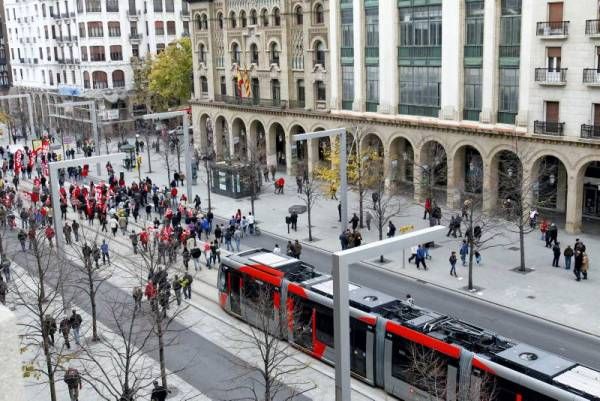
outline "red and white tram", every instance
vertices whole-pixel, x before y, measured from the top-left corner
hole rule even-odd
[[[491,399],[501,401],[600,400],[600,373],[571,361],[529,345],[516,342],[465,322],[415,306],[372,289],[353,284],[349,284],[351,369],[354,376],[403,400],[419,400],[444,399],[453,401]],[[222,258],[218,280],[219,300],[221,307],[229,313],[251,324],[257,323],[255,303],[258,290],[270,295],[274,310],[272,314],[274,335],[280,336],[296,347],[327,363],[335,364],[332,288],[332,276],[318,272],[311,266],[297,259],[261,249],[253,249]],[[443,382],[443,387],[432,399],[427,381],[415,373],[415,361],[416,357],[436,360],[436,388]],[[493,393],[483,393],[489,378],[493,379]]]

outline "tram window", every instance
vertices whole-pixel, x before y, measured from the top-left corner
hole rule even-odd
[[[269,284],[261,282],[245,276],[244,279],[244,295],[247,302],[252,303],[257,307],[263,308],[267,310],[273,310],[273,287]]]
[[[333,315],[331,309],[322,307],[318,307],[316,313],[316,335],[318,340],[330,347],[334,347],[334,338]]]
[[[227,290],[227,275],[228,273],[226,269],[223,265],[219,268],[218,287],[219,291],[224,292]]]
[[[366,324],[354,318],[350,318],[350,329],[351,343],[353,348],[358,349],[362,351],[366,351],[366,346],[367,328]]]
[[[443,354],[418,344],[407,341],[398,337],[394,336],[392,344],[392,376],[410,384],[439,398],[445,398],[445,393],[447,378],[448,360]]]
[[[253,280],[246,277],[244,279],[244,295],[247,301],[257,304],[259,302],[260,292],[260,288],[258,284]]]

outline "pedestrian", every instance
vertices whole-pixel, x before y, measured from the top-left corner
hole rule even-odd
[[[548,230],[548,224],[547,220],[543,219],[540,225],[541,239],[542,241],[546,241],[546,234]]]
[[[583,280],[587,280],[588,276],[587,274],[589,269],[589,258],[587,254],[588,253],[583,252],[582,259],[581,271],[583,276]]]
[[[459,252],[463,267],[464,266],[466,266],[466,258],[469,252],[468,245],[466,240],[463,240],[462,244],[459,250]]]
[[[290,218],[292,229],[294,229],[294,231],[297,231],[297,229],[298,213],[294,210],[293,210],[290,216]]]
[[[182,282],[181,281],[184,298],[190,300],[191,298],[191,286],[193,281],[193,277],[187,272],[183,275]]]
[[[341,202],[338,202],[337,208],[338,212],[338,222],[341,222],[341,211],[342,207]]]
[[[455,217],[451,215],[451,219],[448,225],[449,228],[446,236],[448,237],[452,234],[456,239],[455,226]]]
[[[416,246],[414,246],[410,248],[411,252],[411,256],[409,257],[408,262],[411,263],[413,259],[414,260],[416,261],[418,247]]]
[[[159,385],[157,381],[153,382],[154,387],[151,394],[151,401],[165,401],[167,397],[167,396],[170,392],[164,387],[160,385]]]
[[[410,307],[414,307],[414,298],[409,294],[407,294],[405,300],[405,301]]]
[[[155,286],[153,281],[149,279],[144,291],[144,294],[149,302],[153,311],[156,311],[157,307],[156,299],[157,295],[157,290]],[[155,279],[154,275],[152,278]]]
[[[303,181],[302,176],[298,176],[296,177],[297,189],[297,193],[302,194],[303,190]]]
[[[6,296],[8,292],[8,287],[7,283],[3,280],[2,276],[0,274],[0,303],[4,305],[6,305]]]
[[[218,243],[222,243],[222,231],[219,225],[220,224],[217,224],[214,233],[215,239]]]
[[[372,230],[371,229],[371,224],[373,216],[372,215],[368,209],[366,212],[365,218],[366,224],[368,231]]]
[[[558,229],[555,223],[551,223],[550,228],[549,226],[548,231],[546,234],[546,247],[551,247],[552,243],[557,243],[557,241]]]
[[[70,324],[70,320],[66,315],[61,321],[59,325],[59,330],[62,335],[64,340],[65,346],[68,349],[70,349],[70,343],[69,339],[70,329],[71,328]]]
[[[482,259],[480,251],[476,249],[474,252],[475,260],[476,260],[476,264],[479,265],[481,264]]]
[[[221,263],[220,257],[220,253],[219,244],[216,240],[212,242],[211,246],[210,255],[211,265],[218,263],[216,262]],[[211,268],[209,265],[208,269],[210,270]]]
[[[581,242],[579,238],[577,238],[574,245],[574,250],[577,251],[585,252],[586,251],[586,247],[582,241]]]
[[[430,198],[426,198],[424,206],[424,209],[423,220],[426,220],[428,215],[431,216],[431,200]]]
[[[463,237],[461,226],[462,222],[462,217],[457,214],[454,219],[454,226],[453,235],[456,239],[456,233],[458,230],[458,237]]]
[[[250,235],[255,233],[255,219],[254,215],[250,212],[247,219],[248,221],[248,227]]]
[[[339,238],[341,245],[342,250],[343,250],[347,249],[349,244],[348,237],[348,229],[340,234]]]
[[[441,224],[442,213],[441,209],[437,204],[436,202],[433,202],[432,210],[431,214],[434,219],[436,224],[439,225]]]
[[[559,267],[559,261],[561,254],[561,250],[558,242],[555,242],[553,246],[552,247],[553,257],[552,266],[555,267]]]
[[[130,241],[131,241],[134,254],[137,254],[138,252],[138,235],[134,232],[136,231],[132,230],[130,236],[129,234]]]
[[[579,250],[575,250],[574,263],[574,268],[573,272],[576,278],[576,282],[581,280],[581,276],[583,260],[583,251]]]
[[[571,264],[571,260],[574,254],[574,252],[570,245],[569,246],[568,244],[563,253],[564,257],[565,267],[566,270],[570,270]]]
[[[95,242],[94,242],[91,250],[91,254],[93,259],[94,260],[96,269],[99,269],[100,251],[100,250]]]
[[[335,183],[331,183],[329,187],[329,191],[330,199],[333,200],[338,200],[337,195],[337,187]]]
[[[279,244],[275,244],[273,251],[273,253],[279,255],[281,252],[281,250],[279,246],[277,245]]]
[[[182,253],[183,264],[185,268],[186,271],[188,271],[189,267],[189,261],[191,257],[190,251],[188,249],[186,244],[184,244],[184,247]]]
[[[357,228],[360,220],[356,213],[353,213],[353,215],[349,222],[351,224],[352,230],[352,231],[356,231]]]
[[[416,266],[418,270],[421,263],[422,265],[423,263],[424,270],[427,270],[427,268],[425,260],[425,256],[426,256],[424,248],[420,243],[417,248],[416,255]]]
[[[531,229],[535,229],[537,223],[537,219],[538,213],[537,209],[533,208],[530,212],[529,217],[529,224]]]
[[[233,239],[235,243],[237,252],[240,252],[240,245],[242,234],[242,232],[239,226],[235,229],[235,230],[233,234]]]
[[[74,367],[69,367],[65,373],[64,380],[68,387],[69,394],[71,401],[79,401],[79,391],[82,387],[82,383],[80,375],[77,369],[73,368]]]
[[[395,226],[392,222],[393,221],[389,221],[388,223],[387,238],[391,238],[394,237],[396,231],[396,227]]]
[[[302,250],[302,247],[298,240],[295,240],[293,247],[293,255],[296,259],[300,259],[301,254]]]
[[[456,271],[457,256],[455,251],[452,251],[450,256],[449,261],[451,267],[450,271],[450,275],[452,276],[458,277]]]
[[[70,322],[70,326],[73,331],[74,339],[76,344],[80,346],[80,329],[82,321],[82,317],[78,313],[77,314],[75,309],[73,309],[69,320]]]
[[[102,257],[103,265],[105,265],[107,260],[108,260],[109,265],[111,264],[109,252],[109,248],[107,242],[106,244],[106,240],[103,239],[100,249],[102,254]]]
[[[178,275],[175,275],[172,283],[172,287],[174,291],[176,299],[177,305],[180,306],[181,304],[181,298],[182,286],[179,278]]]
[[[141,304],[143,296],[143,292],[141,287],[137,286],[133,288],[132,296],[134,301],[134,310],[140,309],[142,308],[142,304]]]
[[[117,218],[114,216],[113,216],[110,221],[110,226],[113,237],[115,237],[118,229],[119,225]]]
[[[21,246],[22,252],[25,252],[26,250],[26,246],[27,233],[22,229],[21,229],[18,234],[17,237],[19,241]]]
[[[224,234],[225,244],[227,251],[229,251],[233,252],[233,247],[231,242],[232,240],[232,233],[230,229],[226,229]]]
[[[66,222],[63,228],[63,232],[65,239],[65,241],[67,245],[71,245],[72,241],[71,235],[72,231],[72,230],[71,226]]]

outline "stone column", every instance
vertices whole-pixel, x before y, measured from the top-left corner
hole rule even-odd
[[[307,141],[306,147],[307,149],[306,162],[306,166],[308,170],[309,178],[312,174],[315,166],[315,164],[318,160],[318,145],[319,139],[311,139]]]
[[[568,174],[563,164],[560,162],[558,169],[556,180],[557,192],[556,197],[557,195],[557,201],[556,208],[558,211],[565,212],[566,210],[566,201],[568,188],[568,184],[567,182],[568,178]]]
[[[365,53],[365,28],[364,5],[363,0],[353,0],[353,28],[354,50],[354,101],[352,107],[354,111],[365,111],[365,88],[366,90],[365,83],[366,78],[365,73]]]
[[[462,81],[461,77],[462,65],[462,42],[463,20],[461,17],[461,0],[444,0],[442,3],[442,30],[443,34],[442,49],[441,88],[441,106],[440,117],[449,120],[460,120],[461,101],[460,100],[462,91],[460,85]]]
[[[582,225],[583,187],[583,176],[577,172],[573,173],[569,173],[568,178],[567,204],[566,209],[566,223],[565,228],[568,233],[573,234],[581,233]]]
[[[498,66],[497,51],[497,26],[499,1],[486,1],[484,7],[484,29],[483,52],[482,83],[482,110],[480,116],[480,121],[484,123],[494,123],[496,119],[497,99],[497,83],[496,78]]]
[[[497,205],[498,189],[498,161],[494,159],[490,161],[483,160],[482,172],[483,176],[482,191],[483,205],[483,210],[485,213],[489,213],[493,212]]]
[[[421,160],[421,148],[415,148],[414,151],[413,177],[414,197],[414,201],[417,203],[423,203],[425,200],[425,192],[423,188],[423,169],[419,166],[422,166],[423,160]]]
[[[379,4],[379,101],[378,112],[389,114],[396,114],[398,105],[398,100],[399,92],[397,52],[399,35],[398,10],[397,2],[393,0],[382,0]]]
[[[462,200],[461,196],[464,190],[464,184],[465,178],[464,174],[465,158],[465,154],[464,149],[455,153],[454,157],[448,156],[447,163],[448,167],[447,178],[447,206],[452,209],[460,209]]]
[[[518,114],[516,120],[517,126],[528,127],[528,113],[530,97],[530,86],[533,79],[532,74],[535,66],[531,63],[534,59],[533,54],[533,43],[536,39],[535,35],[536,19],[534,9],[536,5],[534,1],[522,1],[521,28],[520,61],[519,80],[519,101]]]
[[[288,20],[287,15],[293,11],[289,10],[291,6],[290,2],[281,2],[280,16],[281,24],[281,32],[280,55],[280,70],[286,72],[291,72],[290,53],[293,52],[288,35],[292,32],[288,29]],[[292,74],[283,73],[278,78],[280,82],[280,100],[287,102],[293,97],[290,94],[290,77]],[[268,98],[272,97],[271,93]]]
[[[329,62],[328,75],[330,81],[326,84],[329,89],[330,87],[329,106],[332,109],[341,109],[341,75],[340,54],[341,38],[340,31],[341,25],[339,1],[329,1],[329,27],[328,31],[329,37],[328,41],[329,57]]]
[[[233,126],[232,121],[227,121],[228,142],[228,145],[229,149],[227,150],[229,153],[230,158],[234,159],[235,155],[235,146],[234,139]],[[239,133],[238,135],[238,141],[239,139]]]
[[[290,176],[294,174],[294,170],[292,162],[292,144],[294,147],[294,151],[296,151],[297,143],[292,142],[290,133],[286,131],[285,135],[286,141],[285,153],[286,151],[286,173],[289,177]]]

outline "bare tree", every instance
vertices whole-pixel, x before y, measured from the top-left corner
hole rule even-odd
[[[138,399],[139,393],[150,384],[153,377],[152,359],[146,356],[152,336],[152,330],[146,330],[138,320],[142,311],[123,298],[115,300],[106,306],[111,316],[111,326],[114,327],[110,336],[101,340],[102,347],[83,347],[83,353],[80,357],[84,371],[83,380],[91,386],[99,397],[105,400],[132,401]]]
[[[281,334],[288,329],[287,321],[283,315],[273,314],[273,289],[269,284],[254,281],[247,284],[245,288],[247,300],[245,311],[245,320],[253,322],[244,333],[232,339],[235,343],[234,349],[238,351],[250,351],[259,355],[259,366],[253,367],[244,362],[242,367],[252,372],[257,372],[261,378],[261,383],[252,382],[235,388],[247,392],[249,396],[241,397],[236,400],[263,401],[272,401],[277,400],[290,401],[313,388],[310,383],[297,381],[291,377],[300,375],[307,365],[295,360],[291,356],[286,342],[280,339]],[[240,361],[232,361],[239,365]],[[287,311],[292,314],[296,311]]]
[[[298,196],[304,203],[307,208],[308,232],[309,236],[308,240],[313,242],[312,231],[312,211],[321,198],[322,196],[319,183],[316,182],[314,177],[309,177],[309,179],[305,181],[302,187],[302,192]]]
[[[247,171],[244,173],[243,178],[250,187],[250,199],[252,215],[256,217],[255,210],[255,203],[261,191],[262,180],[261,169],[262,165],[260,160],[258,147],[255,141],[250,141],[249,145],[249,159],[243,163],[247,166]]]
[[[443,145],[437,142],[430,142],[424,146],[424,152],[419,163],[415,162],[414,157],[407,162],[414,164],[415,174],[415,191],[419,191],[419,193],[425,196],[425,199],[429,199],[433,202],[437,202],[436,196],[436,192],[441,186],[445,186],[447,182],[447,157]]]
[[[43,230],[33,227],[35,234],[31,239],[31,253],[34,261],[28,262],[29,255],[24,256],[26,259],[23,264],[26,268],[23,273],[17,273],[14,288],[16,306],[25,310],[33,318],[19,323],[24,330],[22,337],[22,346],[26,348],[30,347],[41,348],[44,368],[37,369],[34,365],[39,355],[34,356],[30,369],[46,377],[51,401],[57,401],[56,386],[56,375],[61,366],[61,357],[65,352],[64,347],[58,349],[52,342],[52,330],[56,329],[51,322],[55,323],[62,315],[66,316],[65,305],[69,303],[63,290],[63,283],[69,276],[68,265],[60,262],[54,249],[46,245],[45,236]],[[19,253],[19,258],[24,257]]]
[[[168,274],[174,271],[175,253],[176,249],[170,239],[160,238],[160,234],[156,233],[157,237],[148,241],[147,247],[142,247],[139,252],[142,262],[139,266],[140,271],[139,276],[139,280],[140,284],[144,283],[146,277],[150,277],[158,283],[158,290],[157,299],[152,305],[152,330],[158,342],[157,348],[159,356],[160,370],[162,385],[167,389],[167,378],[165,349],[174,344],[175,338],[167,339],[166,334],[170,331],[170,327],[177,317],[181,315],[187,308],[187,306],[179,307],[175,307],[173,312],[167,315],[167,311],[176,301],[170,297],[170,283],[167,278]]]
[[[553,174],[551,167],[543,165],[533,174],[524,174],[522,161],[526,162],[530,160],[533,154],[525,145],[520,144],[516,137],[512,153],[506,153],[506,157],[499,161],[498,174],[498,197],[499,203],[497,207],[502,216],[510,223],[506,228],[510,231],[518,234],[520,256],[519,271],[526,272],[525,247],[525,235],[536,230],[534,225],[529,224],[529,212],[547,206],[552,198],[556,196],[556,188],[547,188],[542,197],[540,193],[540,177]]]
[[[165,151],[161,152],[163,159],[163,163],[167,170],[168,181],[170,182],[172,178],[171,173],[172,163],[173,163],[171,154],[170,141],[170,135],[161,135],[160,140],[163,144],[163,150]]]
[[[91,308],[92,326],[92,341],[99,341],[97,327],[97,297],[98,291],[104,282],[106,282],[112,275],[112,267],[107,268],[103,266],[101,269],[97,262],[100,255],[100,251],[97,244],[98,238],[98,233],[95,234],[95,238],[91,240],[86,237],[86,230],[81,230],[81,240],[79,244],[73,243],[70,244],[70,249],[74,255],[82,264],[77,263],[73,265],[81,272],[85,281],[76,281],[71,285],[87,295],[89,299]]]
[[[374,192],[375,195],[372,197],[371,208],[378,232],[378,239],[383,241],[383,232],[385,227],[391,220],[394,217],[402,216],[406,206],[399,197],[393,196],[387,191],[385,189],[385,182],[383,172],[380,165],[379,172],[372,172],[380,177],[380,178]],[[384,255],[380,255],[380,261],[382,264],[385,260]]]
[[[142,135],[144,139],[147,151],[148,167],[148,174],[152,173],[151,162],[151,150],[150,152],[151,146],[150,147],[151,139],[151,135],[153,131],[152,123],[147,121],[141,120],[137,120],[135,124],[138,124],[138,130]]]

